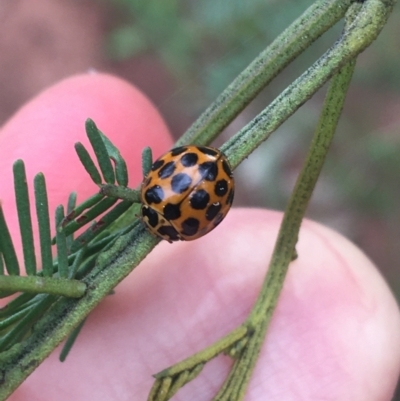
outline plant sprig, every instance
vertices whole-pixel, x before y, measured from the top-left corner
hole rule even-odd
[[[355,66],[355,60],[352,60],[334,76],[328,90],[317,127],[315,131],[306,161],[300,173],[290,199],[283,219],[265,280],[257,300],[249,316],[244,323],[217,342],[183,361],[155,375],[156,380],[148,397],[148,401],[167,401],[176,393],[178,389],[196,377],[207,362],[222,353],[228,354],[234,358],[235,362],[226,380],[213,401],[242,400],[260,351],[264,337],[274,310],[290,263],[293,259],[294,254],[301,223],[333,138]],[[354,19],[356,5],[348,14],[348,18]]]
[[[386,22],[395,1],[365,0],[363,4],[349,0],[319,0],[296,21],[261,54],[259,58],[232,83],[176,144],[208,144],[278,73],[324,32],[344,16],[347,9],[354,3],[352,23],[346,24],[344,33],[328,52],[290,86],[260,114],[222,147],[234,168],[324,84],[335,75],[328,93],[321,118],[315,134],[310,153],[286,212],[269,271],[254,309],[243,325],[206,350],[189,360],[180,372],[168,369],[159,374],[150,399],[161,401],[166,399],[199,373],[207,360],[221,352],[226,352],[236,360],[229,377],[215,400],[241,400],[243,395],[289,263],[292,258],[300,224],[339,116],[355,59],[376,37]],[[75,252],[67,256],[69,278],[76,277],[87,288],[81,298],[55,296],[47,294],[25,294],[10,303],[12,312],[23,316],[14,327],[16,337],[22,340],[9,347],[10,331],[1,339],[5,344],[5,351],[0,356],[5,378],[0,387],[0,399],[5,399],[26,377],[90,312],[152,250],[159,240],[153,237],[128,214],[134,205],[118,216],[118,229],[114,222],[107,229],[78,242],[72,238],[80,219],[87,221],[98,216],[97,211],[91,215],[91,210],[103,201],[104,195],[98,195],[88,208],[77,208],[67,213],[61,225],[65,235],[65,241]],[[105,184],[126,187],[123,164],[118,161],[118,152],[110,158],[112,146],[90,121],[87,125],[95,141],[101,140],[92,147],[106,158],[98,158],[99,171],[87,152],[78,145],[81,159],[95,182],[103,186],[102,174]],[[0,267],[8,269],[17,277],[18,269],[4,229],[0,242]],[[64,263],[53,261],[52,274],[65,273]],[[34,322],[36,329],[27,334],[21,322]],[[0,310],[0,315],[13,324],[12,316],[5,311]],[[6,227],[4,218],[0,216],[0,224]],[[62,211],[58,210],[57,220],[61,220]]]

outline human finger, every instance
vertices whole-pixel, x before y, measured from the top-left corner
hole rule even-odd
[[[282,214],[258,209],[233,209],[217,229],[199,240],[173,244],[161,243],[130,276],[116,288],[116,294],[108,298],[91,314],[66,363],[60,367],[56,352],[21,386],[12,400],[24,399],[28,393],[33,400],[100,398],[111,399],[145,399],[153,381],[151,375],[208,346],[244,321],[256,299],[273,249]],[[246,400],[286,399],[383,400],[390,400],[398,378],[400,362],[399,334],[400,322],[398,307],[386,284],[373,265],[360,250],[340,235],[316,223],[306,220],[303,224],[297,249],[299,256],[291,265],[270,327],[248,390]],[[221,356],[209,363],[198,378],[183,388],[175,399],[208,400],[215,394],[233,363],[227,356]],[[48,398],[44,398],[43,387]]]
[[[31,212],[34,217],[33,176],[39,172],[44,174],[48,191],[50,216],[52,220],[56,206],[66,203],[69,194],[73,191],[78,192],[78,202],[99,191],[80,163],[74,149],[75,142],[81,141],[87,149],[91,149],[83,127],[87,118],[92,118],[98,126],[120,150],[123,156],[127,161],[131,186],[137,185],[142,178],[141,159],[141,152],[144,147],[151,145],[155,156],[159,155],[171,146],[172,140],[167,127],[155,107],[140,91],[128,83],[111,75],[94,73],[71,77],[47,89],[24,106],[3,126],[0,132],[0,198],[5,216],[19,256],[21,256],[21,243],[13,188],[12,167],[15,160],[20,159],[24,160],[27,174],[27,182],[30,188]],[[37,245],[37,221],[33,217],[33,226]]]

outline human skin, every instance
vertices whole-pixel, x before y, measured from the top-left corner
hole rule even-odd
[[[245,319],[255,300],[265,274],[283,213],[265,210],[234,207],[218,228],[197,241],[169,244],[163,241],[90,315],[65,363],[58,362],[59,348],[9,397],[11,401],[90,400],[145,400],[153,381],[151,375],[202,349],[233,329]],[[386,284],[374,266],[360,250],[339,234],[314,222],[304,220],[297,247],[299,257],[292,263],[246,396],[245,400],[322,400],[382,401],[391,399],[398,379],[400,367],[400,319],[398,307]],[[20,157],[25,161],[29,184],[37,171],[45,174],[52,212],[74,189],[79,195],[78,202],[95,193],[96,189],[79,163],[72,146],[77,140],[87,144],[83,123],[89,116],[121,151],[128,164],[131,187],[141,182],[141,151],[144,146],[151,146],[156,157],[172,146],[172,139],[165,124],[152,104],[135,88],[120,79],[102,74],[77,76],[61,82],[39,95],[13,116],[0,132],[0,198],[20,256],[21,252],[12,186],[12,163]],[[212,361],[197,379],[182,389],[174,400],[210,400],[221,384],[231,364],[228,357],[222,356]]]

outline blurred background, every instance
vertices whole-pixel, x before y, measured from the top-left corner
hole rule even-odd
[[[177,139],[200,114],[249,62],[311,4],[312,0],[201,0],[145,0],[2,0],[0,4],[0,125],[26,101],[48,86],[68,76],[94,69],[115,74],[133,83],[151,98],[163,115]],[[380,268],[396,295],[400,299],[400,44],[400,6],[396,7],[388,23],[376,42],[360,56],[334,144],[309,208],[308,216],[339,231],[356,243]],[[292,117],[265,143],[236,170],[237,186],[235,206],[258,206],[280,210],[284,208],[302,162],[318,117],[324,93],[320,91]],[[338,24],[281,74],[226,130],[216,146],[231,136],[259,112],[294,79],[332,45],[340,33],[343,24]]]

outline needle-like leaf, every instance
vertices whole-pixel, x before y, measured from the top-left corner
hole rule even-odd
[[[4,216],[2,207],[0,201],[0,252],[3,256],[4,263],[8,274],[11,275],[20,275],[20,270],[19,265],[17,257],[7,225]]]
[[[115,176],[113,167],[111,162],[109,152],[108,154],[107,149],[100,132],[94,122],[89,118],[86,122],[86,132],[94,151],[101,171],[104,179],[106,183],[114,184],[115,180]]]
[[[18,160],[13,164],[14,180],[14,184],[18,217],[23,249],[25,268],[27,275],[36,275],[36,259],[34,245],[32,223],[30,209],[30,204],[25,169],[24,164],[22,160]]]
[[[43,276],[51,277],[53,273],[53,264],[51,246],[51,240],[50,227],[49,212],[47,192],[44,175],[40,173],[35,176],[34,181],[36,208],[39,230],[40,243],[42,264]]]

